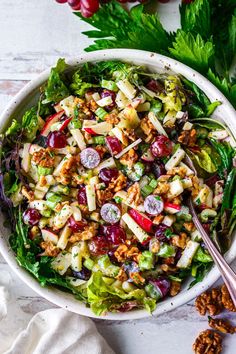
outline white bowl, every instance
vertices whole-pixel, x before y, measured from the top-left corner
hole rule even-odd
[[[192,81],[205,92],[211,101],[220,100],[222,103],[215,112],[214,117],[225,121],[232,132],[236,137],[236,125],[235,121],[236,117],[235,110],[219,90],[200,74],[188,67],[176,61],[160,55],[148,52],[136,50],[119,49],[107,50],[81,55],[78,59],[67,61],[72,67],[82,63],[89,62],[116,59],[133,63],[139,65],[144,65],[150,70],[154,72],[161,72],[172,71],[183,76]],[[75,299],[72,295],[52,287],[43,288],[27,271],[19,267],[15,259],[14,252],[10,249],[8,241],[9,230],[3,227],[3,215],[1,215],[0,236],[0,250],[6,261],[10,266],[25,283],[40,295],[56,305],[79,314],[91,317],[97,317],[81,302]],[[47,80],[50,70],[48,69],[41,74],[22,89],[10,103],[0,118],[1,132],[7,127],[13,117],[21,116],[24,111],[36,101],[39,87]],[[165,300],[159,303],[156,310],[154,311],[153,316],[162,314],[188,302],[212,285],[219,278],[220,274],[217,268],[214,266],[201,283],[199,283],[189,290],[187,281],[181,292],[176,296]],[[134,310],[127,313],[110,313],[99,318],[114,320],[129,320],[147,317],[148,313],[144,310]],[[236,257],[236,237],[226,255],[227,262],[231,262]]]

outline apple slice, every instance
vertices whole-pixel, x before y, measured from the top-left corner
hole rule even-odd
[[[51,241],[52,243],[56,245],[58,242],[58,236],[49,230],[45,229],[40,230],[42,231],[42,236],[43,240],[47,242]]]
[[[130,213],[129,214],[143,230],[147,232],[151,232],[152,230],[153,223],[152,222],[147,216],[142,213],[139,212],[134,209],[130,209],[128,213]]]
[[[64,112],[64,110],[61,110],[61,111],[50,116],[46,121],[40,133],[42,136],[47,137],[48,133],[49,134],[51,126],[55,123],[59,121],[59,119],[63,116]]]

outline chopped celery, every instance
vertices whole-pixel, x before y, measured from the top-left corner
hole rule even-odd
[[[38,166],[38,174],[44,176],[52,174],[52,170],[53,170],[52,168],[48,168],[40,166]]]
[[[120,204],[122,202],[122,198],[118,196],[115,196],[114,199],[117,204]]]
[[[40,211],[41,215],[47,218],[51,216],[51,210],[44,210]]]
[[[94,136],[93,139],[94,144],[103,145],[105,144],[105,137],[103,136]]]
[[[57,185],[52,187],[51,190],[52,192],[57,193],[61,193],[65,195],[66,195],[70,194],[70,190],[69,186],[65,186],[61,184],[59,184]]]
[[[158,253],[156,254],[159,256],[165,258],[167,258],[175,256],[176,252],[176,251],[175,247],[167,244],[168,243],[163,243],[160,247],[160,249]]]
[[[112,91],[116,91],[114,92],[118,91],[118,88],[115,82],[114,81],[102,79],[101,83],[101,87],[105,88]]]
[[[152,252],[148,251],[144,251],[141,256],[139,260],[139,268],[142,270],[149,270],[153,268],[154,264],[154,254]]]
[[[157,180],[154,179],[153,178],[149,184],[150,187],[155,188],[156,188],[158,184]]]
[[[156,300],[159,300],[162,296],[161,294],[153,284],[149,283],[149,284],[145,286],[145,290],[148,296]]]
[[[48,193],[46,197],[47,201],[46,199],[46,204],[50,209],[54,209],[59,202],[61,202],[62,198],[61,196],[56,194]]]
[[[95,112],[96,116],[97,115],[102,121],[107,114],[108,114],[103,108],[99,107]]]
[[[85,260],[83,264],[84,266],[85,267],[90,270],[92,270],[94,265],[94,261],[90,258],[89,258],[85,259]]]
[[[113,277],[117,276],[120,269],[121,268],[112,264],[108,255],[103,255],[105,256],[101,256],[98,260],[98,265],[102,273],[107,276]]]
[[[145,185],[141,190],[141,194],[142,192],[143,197],[147,197],[149,195],[153,192],[154,188],[153,188],[149,185]]]

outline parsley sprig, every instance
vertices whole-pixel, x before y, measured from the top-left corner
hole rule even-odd
[[[233,64],[236,53],[236,0],[196,0],[189,4],[184,3],[180,6],[181,28],[174,33],[170,33],[165,30],[158,17],[158,14],[151,14],[147,12],[147,7],[140,5],[134,6],[131,10],[127,11],[116,1],[112,1],[102,6],[99,11],[90,18],[83,18],[79,12],[75,13],[82,20],[92,25],[95,29],[84,32],[85,35],[94,39],[94,43],[84,50],[89,51],[93,51],[101,49],[116,48],[130,48],[151,51],[163,54],[174,58],[195,69],[204,75],[217,86],[236,108],[236,73],[233,72]]]

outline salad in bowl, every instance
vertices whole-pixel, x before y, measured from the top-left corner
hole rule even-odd
[[[18,263],[35,277],[42,286],[51,285],[72,293],[78,301],[83,301],[97,316],[110,312],[125,312],[135,308],[146,308],[150,313],[154,311],[159,300],[178,295],[186,278],[192,277],[192,286],[201,281],[212,265],[212,259],[192,221],[187,204],[191,197],[204,227],[223,252],[229,248],[236,221],[235,202],[234,196],[236,179],[235,158],[235,140],[226,126],[210,117],[220,102],[213,102],[192,82],[167,70],[163,73],[152,73],[144,67],[116,61],[107,61],[83,64],[71,71],[61,58],[45,83],[41,88],[38,102],[26,112],[19,121],[13,120],[11,125],[1,137],[1,204],[8,217],[12,231],[10,242]],[[186,155],[192,159],[192,167],[185,161]]]

